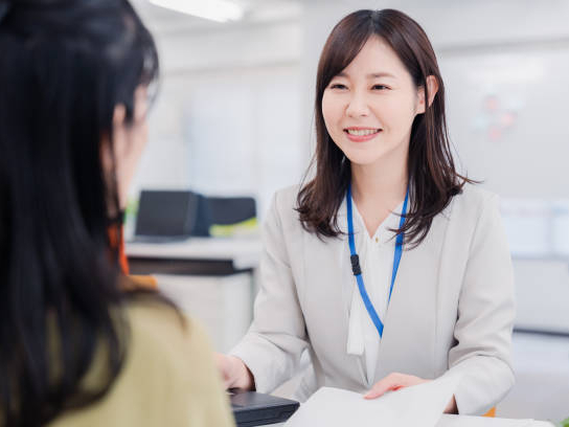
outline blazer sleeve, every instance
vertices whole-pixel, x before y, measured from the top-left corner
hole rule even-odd
[[[293,375],[298,368],[301,354],[307,345],[307,333],[291,267],[290,258],[285,240],[285,232],[297,230],[299,225],[295,224],[287,230],[286,224],[291,222],[291,216],[296,214],[291,204],[280,200],[281,192],[274,196],[263,230],[263,250],[260,266],[260,288],[254,304],[254,319],[248,332],[242,340],[230,353],[243,361],[253,374],[256,390],[267,393],[273,390]]]
[[[461,372],[463,377],[455,394],[459,414],[482,414],[503,399],[514,383],[514,376],[511,360],[511,342],[515,310],[513,269],[506,237],[499,212],[497,195],[484,201],[471,243],[470,250],[458,303],[458,317],[454,330],[456,345],[449,350],[449,371],[454,372]]]

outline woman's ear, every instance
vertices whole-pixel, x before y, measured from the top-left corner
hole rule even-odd
[[[124,104],[117,104],[114,109],[113,120],[113,124],[116,128],[116,126],[120,126],[124,124],[126,117],[126,108]]]
[[[428,104],[430,108],[435,96],[438,91],[439,85],[438,81],[435,76],[429,75],[426,79],[427,90],[429,97]],[[419,98],[418,103],[417,114],[421,114],[425,112],[426,108],[425,105],[425,92],[424,87],[420,87],[418,93]]]
[[[115,158],[122,158],[125,152],[128,148],[128,134],[126,124],[126,108],[124,104],[119,104],[114,107],[113,122],[113,138],[114,154]]]

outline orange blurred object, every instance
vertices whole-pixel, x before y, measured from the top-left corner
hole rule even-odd
[[[109,242],[112,248],[118,253],[119,259],[119,264],[122,271],[125,275],[128,275],[132,282],[132,284],[136,287],[155,290],[157,287],[157,281],[153,276],[147,275],[129,275],[129,267],[125,249],[124,234],[122,226],[115,225],[109,228]],[[128,289],[131,286],[127,286]]]
[[[155,290],[157,289],[157,282],[155,278],[153,276],[149,275],[128,275],[129,279],[135,284],[137,288],[139,288]]]
[[[129,272],[129,268],[128,263],[125,252],[125,248],[123,227],[121,223],[121,225],[113,225],[108,228],[109,242],[111,249],[111,253],[118,253],[119,259],[119,264],[123,273],[128,276]]]

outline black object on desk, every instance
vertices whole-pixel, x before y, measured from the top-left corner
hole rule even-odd
[[[265,394],[248,391],[246,392],[236,392],[231,394],[230,398],[234,416],[238,427],[250,427],[278,423],[286,421],[299,408],[299,403],[295,401]]]
[[[193,234],[198,220],[200,196],[190,191],[170,191],[142,190],[140,197],[139,206],[135,229],[135,238],[139,240],[163,240],[186,238]]]
[[[187,190],[141,190],[138,212],[135,228],[135,241],[165,242],[195,236],[208,237],[211,224],[226,225],[235,224],[256,217],[256,205],[253,197],[209,197]]]
[[[130,270],[131,274],[142,275],[162,274],[175,275],[189,275],[226,276],[239,273],[253,273],[253,267],[240,269],[236,269],[232,259],[178,259],[170,258],[144,257],[132,255],[127,255]]]
[[[256,203],[254,197],[206,197],[206,200],[212,224],[225,225],[233,224],[248,220],[256,217]]]

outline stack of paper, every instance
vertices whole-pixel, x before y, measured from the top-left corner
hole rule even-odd
[[[317,391],[286,423],[284,427],[344,427],[348,426],[367,427],[390,426],[388,427],[409,426],[434,427],[441,417],[444,410],[451,399],[460,380],[460,375],[445,375],[437,380],[387,393],[378,399],[370,400],[364,399],[362,395],[354,392],[334,388],[324,387]]]
[[[461,375],[447,374],[438,379],[427,383],[390,392],[375,400],[365,400],[361,394],[339,389],[326,387],[319,389],[284,425],[284,427],[433,427],[530,427],[534,424],[533,420],[513,420],[451,415],[443,414],[444,410],[451,399],[460,381]]]

